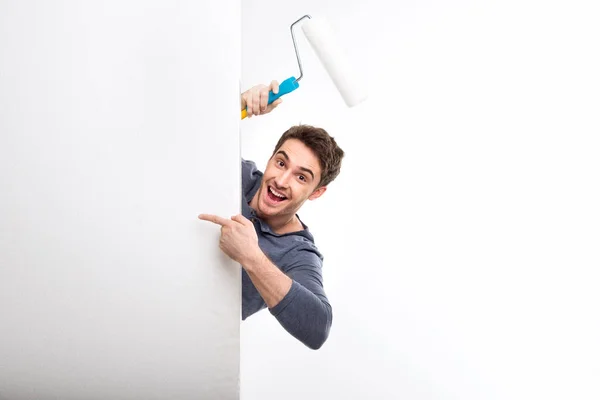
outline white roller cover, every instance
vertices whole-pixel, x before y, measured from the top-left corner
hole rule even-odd
[[[328,22],[320,18],[312,18],[303,23],[302,28],[306,37],[340,93],[348,107],[356,106],[367,98],[367,90],[365,84],[340,46],[331,27]]]

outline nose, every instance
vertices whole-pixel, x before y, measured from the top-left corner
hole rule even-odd
[[[286,171],[280,173],[275,179],[276,188],[280,189],[284,189],[287,188],[287,185],[291,175],[291,171],[290,170],[286,170]]]

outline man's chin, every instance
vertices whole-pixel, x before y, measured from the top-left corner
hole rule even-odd
[[[268,202],[262,201],[261,202],[259,208],[260,213],[263,215],[263,218],[266,217],[276,216],[281,214],[285,209],[285,208],[284,204],[283,206],[279,204],[269,204]],[[283,201],[286,202],[288,201]]]
[[[276,215],[281,211],[278,207],[274,207],[270,205],[262,203],[260,208],[259,210],[261,214],[265,217]]]

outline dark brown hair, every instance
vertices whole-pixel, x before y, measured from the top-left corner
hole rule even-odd
[[[321,179],[317,187],[325,186],[332,182],[340,173],[341,163],[344,156],[344,152],[337,144],[334,138],[329,135],[324,129],[302,124],[290,128],[282,135],[274,149],[273,156],[279,150],[286,140],[293,139],[299,140],[305,145],[313,151],[319,160],[321,169]]]

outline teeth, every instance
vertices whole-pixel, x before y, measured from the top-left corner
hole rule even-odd
[[[270,187],[269,188],[270,192],[276,196],[280,198],[285,198],[285,196],[280,194],[276,192]]]

